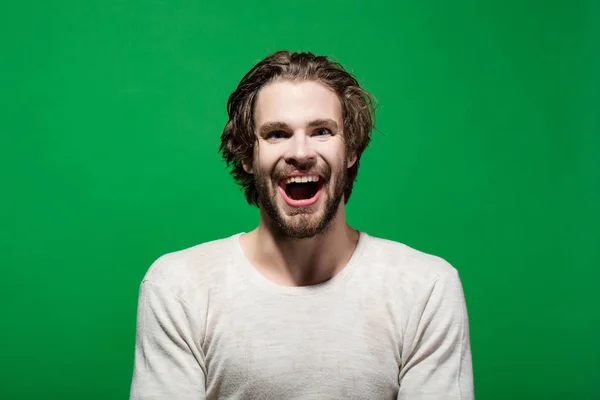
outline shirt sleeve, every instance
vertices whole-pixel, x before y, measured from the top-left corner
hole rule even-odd
[[[205,399],[205,379],[206,373],[203,354],[199,338],[201,330],[198,319],[187,304],[165,289],[150,281],[143,281],[140,287],[137,315],[135,353],[133,375],[129,400],[156,400],[160,399],[197,400]]]
[[[405,333],[402,355],[402,364],[400,370],[398,400],[472,400],[474,396],[472,362],[467,311],[462,285],[456,270],[452,270],[438,277],[419,300],[411,313]]]

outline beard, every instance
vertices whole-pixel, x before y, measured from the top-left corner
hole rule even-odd
[[[336,215],[343,196],[347,181],[347,163],[345,160],[342,170],[335,177],[335,185],[331,194],[327,189],[333,177],[330,170],[324,171],[323,176],[329,178],[322,188],[321,196],[326,194],[323,209],[312,213],[307,212],[303,207],[293,209],[290,215],[285,215],[283,210],[278,206],[277,199],[279,195],[277,187],[274,193],[271,189],[273,185],[271,177],[264,173],[258,165],[254,165],[256,190],[258,195],[259,204],[266,214],[270,226],[277,235],[300,239],[309,238],[326,233],[332,220]]]

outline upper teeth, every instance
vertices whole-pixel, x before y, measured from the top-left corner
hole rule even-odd
[[[293,183],[301,183],[312,182],[316,182],[319,180],[319,176],[306,176],[298,177],[300,176],[296,177],[292,177],[288,178],[287,177],[286,184]]]

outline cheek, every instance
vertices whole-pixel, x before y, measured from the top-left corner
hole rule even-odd
[[[263,148],[255,153],[255,168],[259,168],[263,173],[263,175],[270,175],[276,167],[279,158],[275,152]]]
[[[333,172],[338,172],[344,169],[344,165],[346,164],[345,156],[346,157],[344,149],[340,149],[336,148],[330,148],[325,151],[321,154],[324,160],[329,166]]]

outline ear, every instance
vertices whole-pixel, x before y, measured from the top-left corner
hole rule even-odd
[[[357,156],[355,152],[354,152],[348,157],[347,162],[347,168],[351,168],[355,163],[357,160]]]
[[[249,174],[253,174],[252,164],[251,160],[247,159],[243,159],[245,160],[242,160],[242,166],[245,172],[246,172]]]

